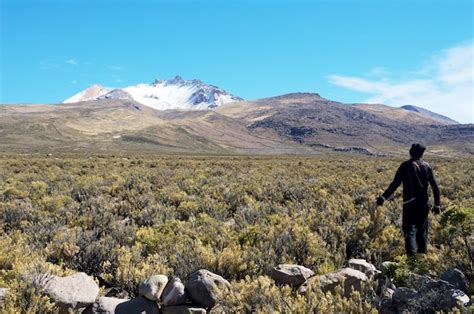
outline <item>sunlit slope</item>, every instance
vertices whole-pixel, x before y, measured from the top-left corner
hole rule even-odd
[[[355,106],[332,101],[311,93],[296,93],[276,97],[231,103],[209,110],[156,110],[132,100],[113,99],[54,105],[10,105],[0,106],[0,151],[5,152],[34,152],[57,151],[72,152],[85,150],[96,151],[137,151],[227,154],[310,154],[325,151],[338,151],[368,154],[406,154],[406,147],[415,141],[429,145],[431,152],[442,155],[474,154],[474,125],[445,125],[422,116],[418,113],[380,105]]]

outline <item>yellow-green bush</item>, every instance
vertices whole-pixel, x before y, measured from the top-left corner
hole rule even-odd
[[[234,294],[227,305],[234,310],[264,312],[275,311],[304,313],[316,311],[370,312],[372,304],[355,293],[350,300],[313,291],[311,297],[298,295],[292,288],[276,286],[267,276],[272,267],[280,263],[298,263],[311,268],[319,274],[335,270],[346,265],[349,258],[364,258],[378,266],[384,261],[399,258],[405,253],[401,230],[401,191],[382,207],[374,208],[374,199],[387,187],[402,159],[393,158],[345,156],[296,157],[126,156],[71,155],[56,159],[38,156],[0,157],[0,285],[17,292],[4,308],[14,312],[21,308],[27,311],[47,311],[52,305],[21,279],[24,274],[40,269],[58,273],[83,271],[95,277],[103,287],[122,287],[134,296],[139,282],[148,275],[158,273],[178,275],[184,280],[194,269],[205,268],[222,275],[233,283]],[[433,165],[442,193],[442,206],[449,209],[443,215],[431,218],[429,253],[418,266],[405,263],[407,269],[417,266],[417,271],[439,274],[451,266],[456,266],[472,277],[471,242],[474,195],[473,183],[474,163],[472,159],[437,159],[428,161]],[[403,266],[397,276],[403,280]]]

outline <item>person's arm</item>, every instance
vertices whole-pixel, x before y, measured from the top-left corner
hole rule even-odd
[[[389,186],[383,194],[377,198],[377,203],[378,205],[382,205],[384,201],[390,197],[401,184],[402,182],[402,166],[400,166],[397,171],[393,180]]]
[[[436,214],[440,212],[440,191],[433,173],[432,169],[430,167],[429,171],[429,175],[428,179],[433,192],[434,200],[434,205],[433,212]]]

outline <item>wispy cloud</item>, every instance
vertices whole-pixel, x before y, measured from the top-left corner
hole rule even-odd
[[[462,123],[474,123],[474,94],[473,90],[474,78],[474,41],[472,40],[440,52],[434,55],[416,70],[412,71],[412,79],[392,79],[385,68],[376,68],[362,76],[331,75],[327,77],[331,83],[352,90],[372,95],[363,101],[369,103],[381,103],[394,106],[399,106],[408,104],[417,105],[452,118]]]
[[[65,63],[69,65],[76,66],[80,65],[79,64],[79,61],[78,60],[74,58],[70,58],[70,59],[65,60]]]

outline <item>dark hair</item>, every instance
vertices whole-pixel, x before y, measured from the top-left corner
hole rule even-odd
[[[412,145],[409,152],[411,157],[417,159],[421,158],[423,156],[424,150],[425,152],[426,147],[421,144],[412,144]]]

